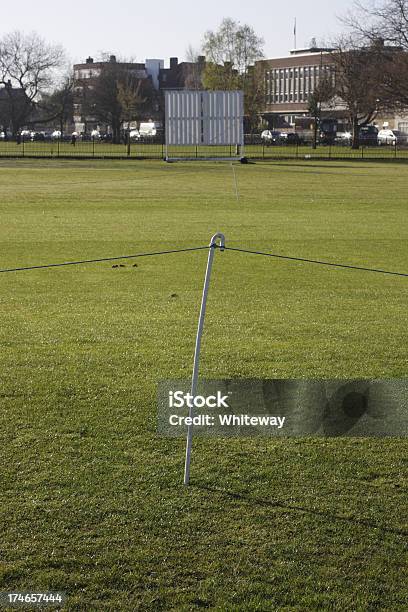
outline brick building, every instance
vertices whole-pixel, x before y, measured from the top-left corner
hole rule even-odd
[[[117,62],[116,57],[112,54],[108,60],[95,62],[92,57],[88,57],[84,63],[74,65],[73,69],[74,75],[74,106],[73,115],[75,130],[79,133],[86,133],[99,128],[97,119],[88,112],[85,111],[83,106],[84,94],[87,88],[92,88],[96,80],[100,75],[105,65],[114,64],[139,79],[147,79],[156,91],[159,85],[159,76],[160,70],[163,66],[163,60],[148,60],[144,63],[124,62]],[[152,114],[154,110],[152,107]]]
[[[144,63],[131,63],[118,62],[113,54],[108,60],[95,62],[92,57],[88,57],[84,63],[74,65],[75,96],[74,103],[74,121],[75,129],[78,133],[89,132],[99,127],[96,118],[84,112],[82,100],[85,88],[91,87],[101,73],[103,67],[110,63],[114,63],[139,79],[145,79],[151,86],[156,95],[152,97],[153,101],[150,108],[146,109],[145,121],[152,119],[157,122],[161,121],[164,113],[163,106],[163,92],[167,89],[199,89],[202,85],[201,78],[205,63],[205,57],[199,57],[197,62],[179,62],[177,57],[170,58],[169,68],[164,68],[164,59],[146,59]]]
[[[308,49],[300,49],[291,51],[288,57],[261,60],[255,63],[264,75],[264,89],[265,93],[264,104],[261,114],[264,120],[272,127],[287,127],[295,125],[295,119],[300,122],[300,118],[310,116],[308,105],[308,100],[322,77],[329,75],[335,78],[334,67],[331,57],[333,49],[313,47]],[[379,114],[373,122],[380,129],[384,127],[401,130],[408,133],[408,115],[403,112],[397,114],[390,112]],[[347,120],[344,106],[339,99],[336,106],[331,105],[327,109],[322,104],[322,117],[329,117]]]
[[[333,49],[313,47],[309,49],[300,49],[291,51],[289,56],[280,58],[260,60],[255,64],[264,75],[265,100],[262,115],[270,124],[278,125],[280,120],[289,124],[294,123],[294,117],[308,116],[308,100],[310,95],[315,89],[321,78],[334,73],[334,67],[330,56]]]
[[[161,68],[159,78],[159,86],[161,91],[172,89],[202,89],[202,76],[205,65],[205,56],[199,56],[196,62],[178,62],[178,57],[171,57],[170,60],[169,68]]]

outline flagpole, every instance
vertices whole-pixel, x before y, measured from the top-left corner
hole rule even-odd
[[[294,48],[296,51],[297,47],[297,27],[296,18],[295,16],[294,23],[294,32],[293,30],[294,36]]]

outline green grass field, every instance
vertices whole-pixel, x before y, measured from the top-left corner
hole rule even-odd
[[[197,439],[194,443],[191,487],[182,487],[184,441],[161,438],[156,434],[156,388],[158,380],[190,376],[206,251],[122,261],[125,267],[111,267],[118,262],[0,274],[1,333],[1,490],[0,591],[65,590],[68,594],[67,610],[178,610],[392,611],[407,610],[406,519],[407,497],[407,442],[402,439]],[[205,245],[216,230],[225,232],[227,245],[404,272],[408,272],[407,165],[309,162],[235,165],[239,194],[237,202],[230,164],[52,160],[0,160],[0,268]],[[273,378],[407,377],[407,278],[216,251],[200,368],[202,376]]]

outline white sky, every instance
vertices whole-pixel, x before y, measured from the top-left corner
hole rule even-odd
[[[237,0],[208,0],[201,2],[190,0],[157,0],[153,2],[130,0],[71,0],[67,3],[56,0],[22,0],[14,1],[6,0],[2,4],[0,30],[0,35],[13,30],[36,31],[49,42],[62,43],[72,61],[83,61],[89,54],[95,58],[103,51],[115,54],[119,57],[143,61],[147,58],[162,58],[168,61],[169,56],[178,56],[182,61],[189,43],[195,48],[199,47],[204,32],[209,29],[216,30],[223,17],[229,17],[251,25],[259,36],[265,39],[265,57],[286,55],[293,46],[293,32],[294,18],[297,17],[297,47],[307,46],[313,36],[318,42],[327,41],[342,29],[337,17],[345,13],[352,4],[352,0],[252,0],[244,2]]]

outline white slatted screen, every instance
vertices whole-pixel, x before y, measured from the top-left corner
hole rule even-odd
[[[165,95],[166,127],[166,145],[243,145],[243,92],[239,91],[167,91]]]

